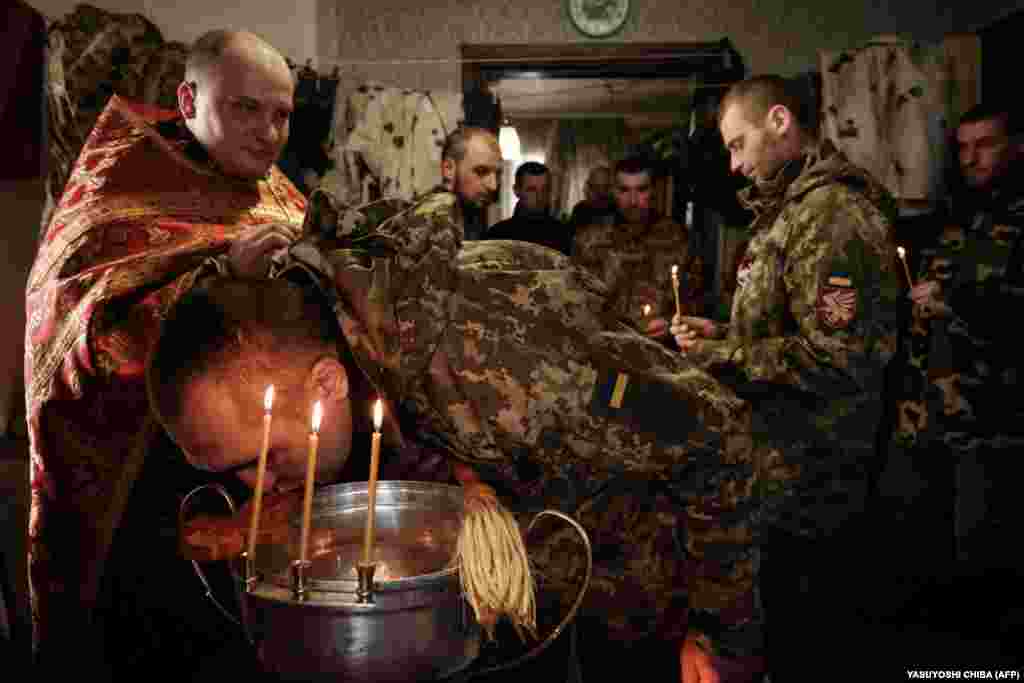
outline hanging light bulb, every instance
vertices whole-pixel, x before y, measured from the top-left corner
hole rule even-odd
[[[519,161],[521,158],[521,143],[517,131],[511,124],[506,118],[499,132],[499,144],[504,161]]]

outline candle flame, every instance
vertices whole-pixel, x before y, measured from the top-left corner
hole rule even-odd
[[[269,413],[272,409],[273,402],[275,390],[273,385],[269,385],[266,390],[264,398],[264,403],[265,411]]]
[[[314,405],[312,419],[312,432],[318,434],[320,430],[320,427],[323,414],[322,402],[318,401]]]
[[[644,304],[642,308],[643,315],[645,316],[649,315],[649,314],[651,310],[651,306],[648,304]]]
[[[902,246],[898,246],[897,249],[898,254],[900,258],[904,258],[905,254],[905,250]]]
[[[676,276],[678,272],[678,265],[673,265],[671,269],[672,275]]]
[[[374,411],[374,431],[380,431],[382,423],[383,415],[383,407],[381,399],[379,399],[375,402]]]

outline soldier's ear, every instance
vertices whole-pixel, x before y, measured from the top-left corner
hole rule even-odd
[[[456,169],[456,164],[454,160],[450,159],[443,159],[441,164],[442,178],[446,184],[454,181]]]
[[[777,104],[769,109],[767,116],[767,125],[778,135],[782,135],[790,129],[792,120],[792,114],[788,108],[779,104]]]
[[[316,361],[310,373],[309,381],[316,396],[329,401],[340,401],[349,397],[349,384],[346,370],[337,358],[330,356],[324,356]]]
[[[195,99],[196,94],[195,90],[196,86],[195,82],[183,81],[178,85],[177,94],[179,110],[183,117],[190,120],[196,116]]]

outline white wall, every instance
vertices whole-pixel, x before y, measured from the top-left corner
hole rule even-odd
[[[157,26],[166,40],[189,43],[208,30],[219,28],[247,29],[261,35],[288,57],[301,64],[311,57],[317,65],[317,0],[289,0],[285,2],[255,2],[211,0],[90,0],[89,4],[111,12],[133,12],[142,14]],[[50,19],[59,18],[73,11],[79,0],[27,0],[29,4]]]
[[[460,83],[459,44],[533,43],[552,44],[585,42],[566,19],[563,0],[407,0],[375,0],[369,3],[346,0],[320,0],[319,49],[325,60],[345,62],[345,73],[356,81],[372,79],[414,88],[458,88]],[[630,24],[610,41],[659,43],[715,41],[728,37],[752,71],[794,74],[816,69],[818,50],[852,48],[878,34],[907,33],[921,39],[936,41],[949,32],[966,30],[963,21],[970,3],[944,0],[917,0],[857,2],[824,2],[820,0],[637,0]],[[432,64],[373,64],[368,61],[440,59]]]

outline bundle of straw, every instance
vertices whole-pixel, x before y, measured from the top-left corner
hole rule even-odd
[[[478,621],[485,630],[489,638],[493,638],[495,625],[500,617],[507,616],[520,638],[525,639],[525,633],[537,638],[536,619],[535,586],[522,534],[515,518],[497,499],[490,487],[479,485],[466,487],[464,518],[457,540],[453,562],[459,569],[462,589]]]

